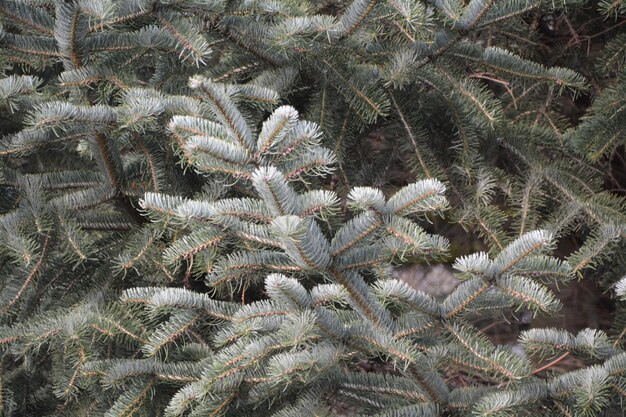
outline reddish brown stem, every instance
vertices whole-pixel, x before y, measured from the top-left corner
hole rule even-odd
[[[547,364],[539,368],[532,372],[532,375],[535,375],[550,368],[563,360],[570,355],[571,352],[566,352],[554,360]]]

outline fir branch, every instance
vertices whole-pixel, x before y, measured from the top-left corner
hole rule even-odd
[[[13,297],[0,311],[5,314],[10,311],[13,307],[21,298],[24,292],[30,287],[37,275],[41,273],[41,270],[44,266],[44,262],[48,253],[49,245],[51,237],[50,235],[44,235],[43,242],[41,247],[41,251],[37,261],[30,270],[30,271],[24,280],[21,286]]]
[[[390,93],[389,96],[394,107],[408,136],[411,141],[415,155],[418,161],[422,171],[425,174],[426,178],[432,178],[430,170],[426,164],[419,148],[417,142],[415,135],[407,119],[392,93]]]

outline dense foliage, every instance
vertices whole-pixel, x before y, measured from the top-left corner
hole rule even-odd
[[[546,0],[161,0],[0,0],[1,120],[0,163],[0,415],[129,416],[270,416],[335,415],[342,406],[352,415],[411,416],[623,415],[626,392],[626,260],[623,255],[626,220],[624,147],[626,139],[626,1]],[[577,332],[530,326],[509,345],[498,345],[476,323],[501,317],[514,321],[525,311],[536,317],[560,314],[559,288],[580,278],[615,296],[611,326]],[[420,292],[391,276],[398,264],[451,263],[461,284],[444,299]],[[578,358],[576,370],[556,372],[550,366],[568,356]]]

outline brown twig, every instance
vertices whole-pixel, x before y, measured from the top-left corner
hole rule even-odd
[[[188,265],[187,270],[185,275],[183,279],[183,287],[188,290],[191,289],[191,281],[190,281],[193,270],[193,260],[194,260],[193,256],[189,256],[188,261],[187,259]]]
[[[485,332],[503,323],[507,323],[506,322],[505,320],[498,320],[494,321],[488,325],[479,330],[480,335],[481,334],[485,334]]]
[[[624,328],[620,334],[615,341],[614,340],[613,346],[617,347],[619,344],[619,343],[622,338],[626,333],[626,327],[624,327]]]
[[[248,282],[246,281],[243,286],[242,291],[241,300],[241,304],[244,305],[245,303],[245,296],[248,286]]]
[[[563,360],[571,354],[571,352],[566,352],[554,360],[547,364],[539,368],[532,372],[532,375],[535,375],[541,372],[546,370],[562,361]]]
[[[572,37],[568,43],[568,46],[576,46],[580,44],[581,40],[579,35],[572,25],[570,20],[565,15],[564,20],[565,22],[568,27],[569,30],[572,35]]]
[[[476,78],[488,80],[499,84],[503,86],[511,97],[512,99],[512,103],[515,109],[517,109],[517,104],[515,95],[510,87],[510,83],[506,81],[496,78],[490,74],[484,73],[474,73],[469,75],[469,78]]]

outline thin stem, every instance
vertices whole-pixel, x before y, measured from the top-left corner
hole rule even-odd
[[[567,352],[565,353],[549,363],[539,368],[532,372],[532,375],[535,375],[539,373],[548,369],[557,364],[566,358],[571,354],[571,352]]]

